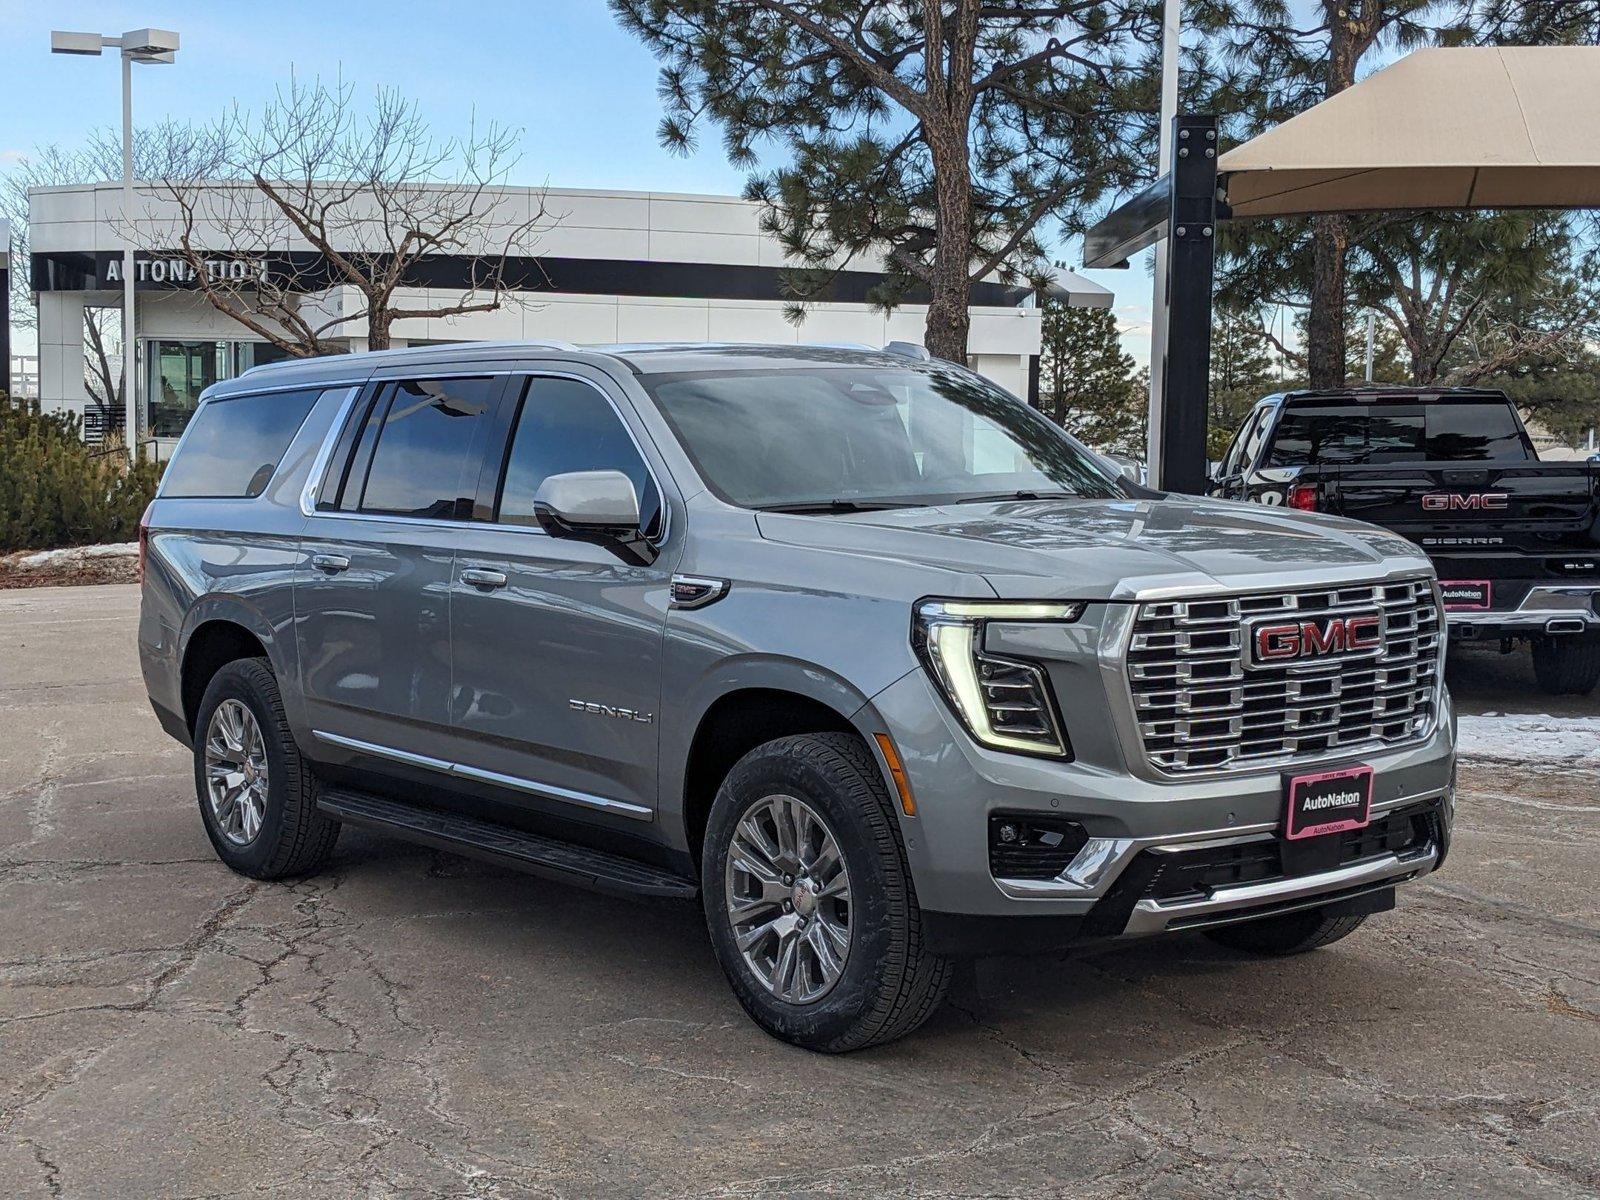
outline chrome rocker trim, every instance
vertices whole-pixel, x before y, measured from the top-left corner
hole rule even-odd
[[[585,806],[640,820],[651,820],[654,814],[652,809],[628,802],[612,799],[523,778],[504,774],[360,740],[321,730],[313,730],[313,735],[320,741],[354,752],[366,754],[464,779],[510,788],[546,799]]]

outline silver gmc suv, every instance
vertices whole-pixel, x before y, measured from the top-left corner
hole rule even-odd
[[[521,344],[421,348],[271,365],[207,389],[144,520],[140,658],[153,707],[167,731],[192,748],[200,814],[217,853],[233,870],[268,880],[315,870],[346,823],[614,892],[701,900],[714,952],[744,1009],[771,1034],[817,1051],[847,1051],[905,1035],[936,1009],[959,956],[1050,950],[1107,938],[1194,929],[1244,952],[1293,954],[1343,937],[1445,858],[1454,808],[1454,720],[1443,677],[1444,631],[1430,562],[1410,541],[1346,519],[1151,492],[1127,480],[1030,408],[974,374],[910,348]]]

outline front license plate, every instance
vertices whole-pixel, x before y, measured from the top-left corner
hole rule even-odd
[[[1371,766],[1360,766],[1341,770],[1290,777],[1287,787],[1286,839],[1295,840],[1364,827],[1369,823],[1374,771]]]
[[[1492,580],[1452,580],[1439,582],[1444,608],[1449,611],[1490,609],[1492,605]]]

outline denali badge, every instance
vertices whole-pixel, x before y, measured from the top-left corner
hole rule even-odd
[[[568,701],[570,709],[578,712],[647,724],[653,723],[653,714],[637,710],[573,698]]]
[[[1465,494],[1438,492],[1421,495],[1421,506],[1426,511],[1471,510],[1506,510],[1510,496],[1506,493],[1490,492]]]
[[[1376,612],[1295,622],[1265,621],[1254,624],[1250,630],[1249,644],[1252,666],[1276,665],[1335,656],[1348,657],[1375,657],[1383,650],[1384,628],[1382,616]]]

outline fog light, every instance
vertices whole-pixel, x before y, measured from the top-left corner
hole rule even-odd
[[[1013,879],[1049,880],[1060,876],[1089,838],[1086,831],[1078,822],[1063,819],[1017,814],[991,815],[989,822],[989,857],[991,872],[996,878]]]

